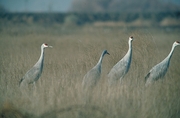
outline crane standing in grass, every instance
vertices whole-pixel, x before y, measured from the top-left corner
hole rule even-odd
[[[96,85],[97,81],[100,79],[101,73],[101,67],[103,58],[105,54],[109,54],[108,55],[110,54],[106,51],[108,50],[104,50],[102,53],[98,62],[96,65],[97,66],[94,66],[90,71],[86,72],[88,73],[84,76],[82,84],[83,88],[83,90],[87,89],[92,88]]]
[[[41,46],[41,52],[40,57],[36,64],[28,71],[26,73],[20,81],[19,83],[20,87],[23,86],[25,86],[32,83],[36,84],[35,83],[40,77],[42,73],[43,68],[44,54],[44,48],[49,47],[53,48],[51,47],[53,46],[48,46],[48,44],[43,43]]]
[[[133,37],[131,37],[133,36],[129,37],[129,42],[128,40],[129,47],[128,51],[124,57],[116,64],[114,66],[110,71],[108,75],[108,80],[109,86],[113,86],[112,85],[116,84],[116,83],[120,78],[120,82],[121,82],[123,77],[126,75],[129,70],[131,62],[132,54],[132,45]]]
[[[147,86],[157,80],[165,76],[166,73],[168,69],[170,62],[170,60],[172,56],[174,50],[176,46],[180,45],[180,42],[179,41],[175,41],[172,46],[172,48],[168,56],[161,62],[153,67],[146,76],[145,79],[146,83],[145,86]]]

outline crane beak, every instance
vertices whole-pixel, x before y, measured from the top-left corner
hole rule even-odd
[[[109,55],[111,54],[107,52],[108,56]]]
[[[53,48],[53,46],[49,46],[47,47]]]

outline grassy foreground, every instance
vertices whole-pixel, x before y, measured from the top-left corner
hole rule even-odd
[[[165,77],[164,81],[159,81],[147,88],[144,85],[144,78],[153,65],[158,63],[166,57],[170,51],[173,42],[180,39],[179,29],[173,29],[129,28],[107,27],[95,27],[91,26],[77,27],[69,27],[56,25],[52,26],[28,25],[16,25],[2,26],[0,30],[0,86],[0,111],[1,117],[15,117],[19,118],[24,117],[38,117],[83,118],[165,118],[178,118],[180,115],[180,71],[179,67],[180,55],[179,51],[180,47],[176,47],[175,51],[172,57],[170,67]],[[116,63],[125,55],[128,49],[128,37],[132,35],[135,39],[133,42],[133,55],[131,67],[128,73],[123,80],[123,84],[117,86],[112,89],[108,89],[107,82],[107,74],[113,66]],[[102,65],[102,75],[100,81],[94,89],[91,99],[88,104],[84,104],[81,85],[83,77],[89,69],[91,69],[97,62],[103,49],[107,49],[110,54],[104,57]],[[29,89],[26,94],[22,93],[18,86],[18,82],[25,73],[29,69],[36,63],[40,55],[40,47],[43,42],[53,46],[52,50],[49,48],[45,49],[45,58],[44,69],[42,75],[36,84],[36,90],[30,84]]]

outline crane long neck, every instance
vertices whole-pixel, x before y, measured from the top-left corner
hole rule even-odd
[[[129,48],[127,54],[131,56],[132,54],[132,41],[129,40],[128,45],[129,43]]]
[[[45,48],[41,47],[41,52],[40,57],[38,61],[35,65],[38,66],[43,66],[44,56],[44,49]]]
[[[101,55],[99,60],[96,66],[97,66],[101,67],[103,56],[104,58],[105,53],[103,52]]]
[[[176,45],[173,45],[171,50],[167,57],[164,59],[168,59],[168,63],[169,62],[172,56],[175,46]]]

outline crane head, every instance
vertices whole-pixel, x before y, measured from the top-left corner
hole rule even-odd
[[[52,46],[47,45],[49,44],[43,43],[42,46],[43,48],[50,47],[52,48]]]
[[[129,41],[133,41],[133,36],[130,36],[129,39]]]
[[[180,45],[180,42],[179,41],[175,41],[174,44],[175,46]]]
[[[103,51],[104,55],[106,54],[110,55],[110,53],[106,50]]]

